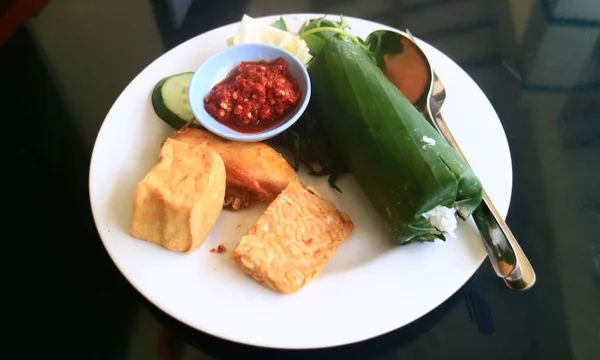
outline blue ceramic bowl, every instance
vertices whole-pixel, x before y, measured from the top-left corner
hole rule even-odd
[[[202,63],[193,76],[189,88],[188,96],[191,109],[197,120],[208,130],[221,137],[236,141],[248,142],[261,141],[275,136],[283,132],[295,123],[306,109],[311,95],[310,79],[306,68],[293,54],[281,48],[272,45],[257,43],[248,43],[228,47],[216,53]],[[243,61],[258,61],[263,60],[272,61],[281,57],[288,63],[291,75],[297,79],[303,97],[294,111],[287,116],[277,125],[261,132],[248,134],[236,131],[222,124],[207,113],[204,107],[204,99],[216,84],[226,78],[227,75]]]

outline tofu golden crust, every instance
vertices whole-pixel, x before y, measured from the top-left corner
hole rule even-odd
[[[342,243],[346,240],[354,229],[354,225],[347,214],[337,209],[334,204],[324,199],[313,189],[295,180],[275,199],[242,239],[229,256],[257,281],[280,293],[289,294],[296,292],[317,276]]]
[[[210,231],[222,209],[225,190],[225,169],[222,159],[215,151],[206,146],[193,146],[177,140],[167,139],[162,145],[158,162],[142,181],[137,186],[134,197],[134,208],[130,224],[130,234],[135,237],[155,243],[173,251],[192,252],[202,244]]]
[[[241,189],[245,189],[262,201],[270,202],[285,189],[290,182],[298,180],[297,174],[281,154],[269,146],[261,142],[247,143],[229,141],[218,137],[206,131],[191,127],[186,127],[174,133],[173,138],[194,145],[206,144],[217,152],[222,158],[225,164],[227,179],[227,187],[226,192],[229,199],[225,205],[236,204],[240,206],[229,206],[235,210],[248,206],[250,202],[249,196],[237,196]]]

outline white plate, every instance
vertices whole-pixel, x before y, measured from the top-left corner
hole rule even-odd
[[[297,294],[284,296],[263,287],[247,276],[224,254],[209,253],[210,249],[223,242],[230,251],[266,207],[262,204],[241,212],[223,212],[206,241],[197,251],[189,255],[170,252],[156,245],[130,237],[127,231],[132,208],[134,188],[156,162],[161,140],[170,135],[170,129],[153,113],[149,95],[156,82],[165,76],[185,71],[194,71],[209,55],[226,46],[226,38],[235,34],[238,24],[231,24],[200,35],[176,47],[153,62],[128,85],[111,108],[97,137],[90,169],[90,197],[96,225],[106,249],[120,270],[139,292],[171,316],[201,331],[236,342],[275,348],[317,348],[351,343],[379,335],[408,324],[436,307],[461,287],[473,274],[487,255],[472,220],[460,225],[456,237],[443,242],[410,245],[403,247],[394,245],[368,200],[349,175],[338,182],[344,194],[333,192],[327,184],[327,179],[300,174],[302,180],[316,188],[350,215],[356,226],[355,231],[317,278]],[[501,213],[507,214],[512,188],[512,169],[507,141],[501,124],[492,106],[475,82],[449,58],[428,44],[420,42],[432,65],[446,86],[448,95],[443,113],[456,138]],[[389,27],[356,18],[348,18],[354,34],[363,37],[375,30]],[[298,29],[304,20],[320,16],[313,14],[285,15],[289,29]],[[269,24],[279,16],[261,19]]]

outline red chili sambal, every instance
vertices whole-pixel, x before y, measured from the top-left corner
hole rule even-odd
[[[300,102],[301,94],[297,80],[290,74],[287,62],[281,57],[273,61],[243,62],[234,70],[232,74],[212,88],[209,95],[205,97],[205,110],[218,121],[231,129],[245,133],[256,133],[277,125],[282,119],[293,111]]]

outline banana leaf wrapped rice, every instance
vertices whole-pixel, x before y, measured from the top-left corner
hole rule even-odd
[[[434,213],[444,212],[450,208],[465,220],[481,202],[483,190],[480,181],[469,166],[383,74],[366,51],[357,44],[342,38],[332,37],[315,57],[309,67],[312,89],[311,101],[308,110],[319,122],[334,148],[367,196],[378,213],[385,221],[395,240],[401,244],[419,241],[431,241],[444,238],[443,229]]]

